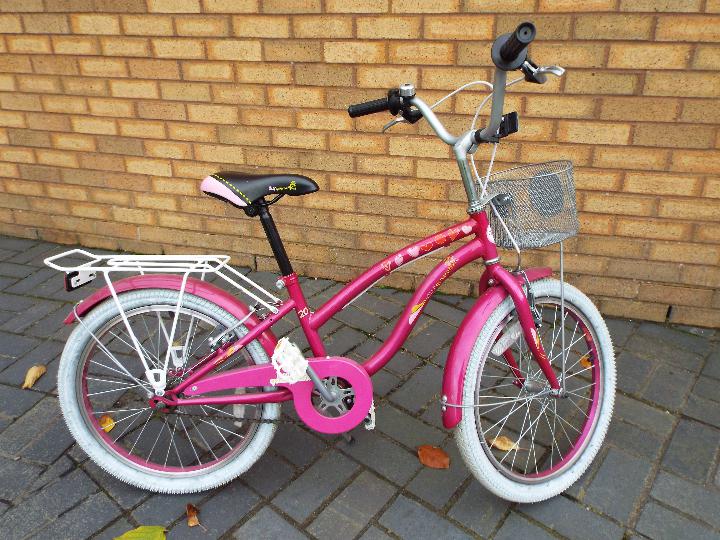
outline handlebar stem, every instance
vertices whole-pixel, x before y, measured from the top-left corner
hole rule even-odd
[[[469,130],[459,137],[453,146],[453,150],[459,169],[468,200],[469,205],[467,211],[471,215],[482,211],[483,206],[479,199],[468,161],[468,153],[475,144],[474,135],[474,130]]]
[[[502,118],[507,76],[507,72],[496,67],[493,85],[493,93],[490,120],[489,125],[484,128],[480,133],[481,140],[489,141],[494,139],[498,132]]]

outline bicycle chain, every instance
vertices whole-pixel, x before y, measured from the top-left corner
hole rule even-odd
[[[230,421],[247,421],[251,423],[266,424],[279,424],[283,423],[297,425],[305,425],[303,421],[289,418],[268,419],[244,417],[244,416],[234,416],[211,414],[202,415],[187,413],[173,413],[180,417],[203,419],[220,419]],[[174,414],[172,413],[163,413],[166,414]]]

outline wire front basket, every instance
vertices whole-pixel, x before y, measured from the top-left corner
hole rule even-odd
[[[553,161],[544,163],[525,165],[498,172],[490,175],[487,191],[490,196],[509,194],[509,201],[501,206],[497,204],[488,208],[488,215],[494,234],[496,245],[505,248],[513,248],[512,236],[519,249],[529,249],[543,247],[557,243],[577,234],[579,228],[572,165],[571,161]],[[477,189],[481,190],[482,186],[477,185]]]

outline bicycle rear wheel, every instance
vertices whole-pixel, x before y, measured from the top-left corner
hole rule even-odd
[[[85,452],[107,472],[135,486],[158,492],[183,493],[205,490],[226,483],[247,470],[262,454],[270,443],[276,424],[252,421],[278,419],[280,404],[243,405],[196,405],[160,410],[149,407],[152,389],[145,377],[143,367],[115,302],[109,299],[89,313],[72,333],[63,352],[58,373],[58,389],[61,407],[69,429]],[[182,357],[182,366],[176,366],[171,361],[167,379],[169,387],[182,381],[196,363],[210,352],[208,338],[236,325],[238,320],[220,307],[189,293],[184,293],[171,352]],[[178,291],[148,289],[121,294],[119,298],[123,310],[151,368],[163,366],[178,299]],[[269,362],[260,343],[253,341],[215,371]],[[238,338],[246,333],[246,329],[240,325],[233,331]]]
[[[560,282],[552,278],[531,284],[543,321],[538,333],[556,374],[562,385],[562,361],[565,356],[565,396],[552,396],[548,383],[524,342],[512,301],[508,298],[496,308],[479,334],[473,349],[466,374],[462,405],[466,408],[456,434],[459,449],[470,470],[483,485],[498,496],[517,502],[537,502],[558,494],[573,484],[592,462],[604,439],[613,410],[615,389],[615,369],[613,349],[608,330],[597,309],[587,297],[574,287],[565,283],[565,311],[563,317],[560,308]],[[565,328],[565,349],[561,347],[561,331]],[[510,367],[512,360],[518,365],[515,371]]]

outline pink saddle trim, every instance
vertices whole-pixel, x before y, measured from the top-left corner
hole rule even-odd
[[[201,190],[206,193],[210,193],[218,196],[228,201],[237,206],[241,206],[242,207],[247,206],[247,202],[243,200],[226,185],[214,177],[212,176],[206,176],[201,183]]]

